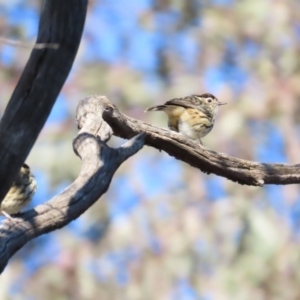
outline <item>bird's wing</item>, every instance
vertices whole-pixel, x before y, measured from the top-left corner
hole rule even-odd
[[[172,99],[166,102],[165,105],[170,105],[181,106],[187,108],[197,108],[195,104],[192,103],[190,99],[182,98],[176,98]]]
[[[166,102],[164,105],[171,105],[180,106],[185,108],[189,108],[196,109],[202,112],[207,115],[211,115],[210,111],[203,105],[196,105],[193,101],[193,99],[183,98],[175,98]]]

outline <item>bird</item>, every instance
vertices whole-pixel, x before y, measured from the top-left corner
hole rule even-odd
[[[196,141],[198,141],[202,144],[201,138],[207,135],[212,130],[218,110],[219,106],[227,104],[221,102],[213,95],[209,93],[205,93],[197,96],[196,94],[180,98],[175,98],[168,101],[161,105],[151,107],[145,110],[145,112],[154,111],[164,111],[168,117],[168,125],[169,129],[180,133]]]
[[[10,216],[20,212],[20,210],[30,202],[37,189],[37,183],[34,176],[31,172],[30,167],[24,162],[17,176],[8,192],[5,197],[0,204],[0,213],[9,219],[15,219]]]

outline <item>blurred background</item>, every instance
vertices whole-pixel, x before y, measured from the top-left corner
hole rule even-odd
[[[40,299],[163,300],[300,299],[300,199],[299,185],[254,187],[242,186],[214,175],[208,175],[148,146],[123,164],[116,174],[106,195],[77,220],[62,229],[43,236],[29,243],[15,255],[0,278],[0,299]],[[116,1],[96,0],[89,2],[89,9],[81,45],[71,73],[36,144],[27,160],[37,178],[38,190],[31,207],[46,201],[69,185],[76,177],[80,168],[80,159],[72,152],[72,139],[76,136],[75,111],[78,100],[92,94],[104,94],[127,115],[166,128],[166,116],[162,113],[144,113],[145,108],[176,97],[207,92],[215,94],[220,101],[229,103],[221,107],[213,131],[202,140],[206,147],[241,158],[263,162],[299,164],[300,133],[300,2],[296,0],[122,0]],[[37,32],[41,1],[36,0],[0,0],[0,37],[34,43]],[[30,50],[0,43],[0,109],[2,114],[30,54]],[[109,144],[115,148],[123,143],[121,139],[113,138]]]

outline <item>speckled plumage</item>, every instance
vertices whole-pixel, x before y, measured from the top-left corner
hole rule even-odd
[[[8,217],[19,212],[32,198],[37,188],[37,184],[35,179],[30,170],[29,165],[23,164],[18,175],[7,194],[3,200],[0,205],[0,210],[2,214]]]
[[[218,101],[216,97],[211,94],[208,93],[200,95],[193,95],[181,98],[177,98],[167,101],[165,104],[152,107],[147,109],[146,111],[164,111],[168,116],[168,127],[172,130],[183,134],[195,140],[199,140],[206,135],[212,130],[217,112],[219,106],[225,104]]]

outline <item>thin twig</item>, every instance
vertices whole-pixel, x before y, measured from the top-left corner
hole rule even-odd
[[[37,43],[33,45],[32,43],[19,41],[15,40],[8,39],[1,37],[0,38],[0,43],[15,47],[29,48],[32,49],[46,49],[44,48],[53,49],[57,49],[59,48],[59,44],[53,43]]]

